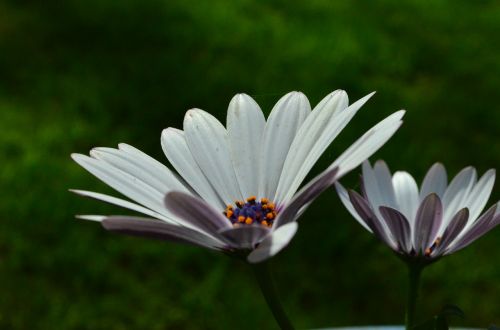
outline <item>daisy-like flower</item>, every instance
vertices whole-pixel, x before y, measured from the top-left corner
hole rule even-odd
[[[174,171],[130,145],[120,144],[118,149],[108,148],[94,148],[89,155],[73,154],[72,158],[84,168],[132,201],[88,191],[72,190],[76,193],[126,208],[143,214],[148,217],[114,216],[79,216],[85,219],[100,221],[106,230],[192,244],[229,253],[246,255],[249,262],[260,262],[274,255],[287,245],[297,230],[296,219],[314,199],[337,179],[358,165],[382,146],[400,126],[404,110],[394,113],[368,131],[348,149],[327,169],[298,191],[304,179],[320,156],[373,93],[348,106],[347,94],[340,90],[327,95],[312,111],[307,98],[302,93],[292,92],[281,98],[273,108],[267,121],[257,103],[247,94],[237,94],[229,104],[226,128],[213,116],[203,110],[193,109],[186,113],[182,130],[167,127],[161,135],[162,148]]]
[[[413,177],[407,172],[399,171],[392,175],[384,161],[377,161],[372,169],[368,161],[364,161],[362,169],[362,195],[352,190],[348,192],[338,183],[334,184],[343,203],[356,220],[364,227],[392,249],[406,262],[409,272],[409,285],[406,318],[406,330],[413,329],[415,324],[416,306],[421,272],[426,266],[444,256],[460,250],[470,244],[500,223],[500,213],[497,209],[498,202],[481,215],[491,193],[495,179],[495,170],[488,170],[478,181],[476,170],[472,167],[465,168],[453,178],[448,186],[446,170],[440,163],[434,164],[427,173],[419,189]]]
[[[500,223],[500,213],[497,209],[498,202],[481,215],[492,191],[495,179],[495,170],[489,169],[478,181],[476,170],[472,167],[467,167],[458,173],[448,185],[446,169],[439,163],[434,164],[427,173],[419,190],[413,177],[408,172],[398,171],[392,176],[385,162],[377,161],[373,167],[366,160],[362,168],[362,195],[352,190],[348,192],[338,183],[334,184],[344,205],[360,224],[395,251],[406,258],[419,259],[424,263],[431,262],[441,257],[455,252],[470,244]]]

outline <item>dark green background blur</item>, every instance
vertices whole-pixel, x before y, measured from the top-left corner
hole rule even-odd
[[[70,152],[86,153],[93,146],[113,146],[126,141],[166,163],[160,147],[160,131],[168,126],[181,127],[184,112],[193,107],[204,108],[223,121],[230,98],[237,92],[247,92],[258,101],[266,114],[280,97],[290,90],[304,91],[313,105],[335,88],[346,89],[352,101],[376,89],[377,93],[331,146],[312,172],[317,174],[372,125],[401,107],[408,110],[403,128],[373,158],[385,158],[392,169],[408,169],[419,181],[433,162],[442,161],[452,175],[467,165],[475,165],[482,174],[486,169],[500,166],[498,89],[500,85],[500,7],[498,1],[338,1],[318,0],[305,2],[279,1],[87,1],[0,1],[0,257],[0,329],[274,329],[274,322],[246,265],[203,249],[109,234],[97,224],[73,219],[75,214],[124,214],[120,209],[70,194],[69,187],[108,192],[112,191],[69,159]],[[287,249],[273,260],[276,279],[286,309],[298,328],[367,324],[397,324],[403,322],[406,276],[404,265],[349,216],[331,189],[321,196],[300,220],[300,231]],[[430,267],[424,275],[421,314],[428,317],[447,303],[454,303],[466,311],[465,325],[483,326],[500,321],[500,228],[465,250]],[[347,186],[355,187],[359,168],[342,180]],[[489,205],[500,197],[498,184]]]

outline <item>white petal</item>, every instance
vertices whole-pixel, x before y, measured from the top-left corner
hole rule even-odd
[[[247,197],[258,194],[258,165],[261,155],[261,139],[265,124],[265,118],[258,104],[249,96],[245,94],[237,94],[230,102],[227,115],[227,129],[229,138],[229,142],[233,163],[242,194]]]
[[[265,260],[275,255],[283,249],[291,240],[295,234],[298,228],[297,222],[292,222],[288,224],[283,226],[282,226],[275,231],[265,239],[261,243],[257,248],[248,255],[247,260],[251,263],[257,263]]]
[[[469,224],[477,218],[480,214],[484,208],[491,194],[495,182],[496,170],[490,169],[485,173],[473,188],[465,204],[465,206],[469,208],[470,212],[470,220],[466,228],[468,228]]]
[[[380,194],[381,200],[381,205],[388,206],[392,208],[397,208],[397,204],[394,189],[392,182],[392,177],[389,169],[386,163],[381,160],[375,162],[373,170],[378,186]]]
[[[415,219],[416,213],[420,203],[419,196],[418,187],[413,177],[408,173],[403,171],[399,171],[394,173],[392,181],[393,183],[396,198],[398,205],[398,210],[405,216],[408,221],[410,225],[411,230],[413,233],[415,226]]]
[[[443,197],[443,206],[444,212],[442,225],[440,231],[440,235],[442,234],[454,215],[458,212],[458,210],[466,206],[465,202],[466,202],[470,192],[476,181],[477,177],[476,170],[472,167],[466,167],[455,176],[448,187]]]
[[[426,175],[422,183],[420,191],[420,196],[419,198],[421,202],[425,197],[431,193],[435,193],[442,199],[446,190],[447,186],[447,175],[446,171],[444,167],[441,163],[435,163],[429,170]]]
[[[76,215],[75,217],[78,219],[91,221],[100,222],[106,218],[108,216],[98,215]]]
[[[369,130],[353,144],[340,156],[335,161],[330,167],[339,167],[338,177],[341,177],[356,167],[373,154],[384,144],[388,141],[401,125],[402,123],[401,119],[406,111],[400,110],[387,117]]]
[[[102,161],[80,154],[71,154],[72,158],[80,165],[95,176],[119,192],[142,205],[168,217],[170,217],[170,211],[169,213],[163,204],[163,194],[156,189],[150,186],[133,176]]]
[[[161,140],[162,148],[167,158],[172,165],[187,183],[205,200],[213,205],[217,205],[221,209],[225,207],[225,205],[222,200],[211,185],[201,170],[188,147],[183,130],[172,128],[168,128],[162,131]]]
[[[110,148],[93,148],[90,153],[92,157],[103,161],[116,168],[128,173],[164,194],[171,190],[188,192],[190,191],[178,177],[162,164],[133,147],[121,143],[121,147],[127,151]]]
[[[336,182],[335,184],[335,188],[343,204],[349,212],[355,219],[359,223],[367,230],[372,233],[372,231],[356,211],[353,206],[350,200],[347,192],[343,186],[340,183]]]
[[[362,174],[363,186],[367,201],[368,201],[372,208],[375,214],[378,219],[383,219],[379,209],[380,206],[389,206],[382,203],[383,200],[382,197],[374,170],[370,165],[369,161],[364,161],[362,165]],[[382,220],[381,223],[386,224]]]
[[[310,112],[310,106],[308,100],[302,93],[296,92],[291,92],[280,99],[274,107],[269,117],[263,132],[262,141],[261,157],[259,164],[259,197],[265,197],[274,200],[275,194],[283,168],[284,163],[292,142],[298,130]]]
[[[348,101],[347,94],[343,91],[336,91],[327,96],[311,113],[300,128],[292,143],[289,153],[286,159],[280,180],[275,201],[278,203],[288,201],[293,195],[316,162],[329,145],[338,135],[354,116],[361,107],[374,93],[367,95],[347,108]]]
[[[153,211],[149,209],[122,199],[107,195],[95,192],[81,190],[77,190],[71,189],[70,191],[77,194],[81,196],[88,197],[102,201],[131,210],[159,219],[163,220],[167,222],[171,222],[175,223],[175,222],[161,214]]]
[[[206,177],[221,197],[225,204],[229,204],[246,197],[241,194],[232,163],[228,140],[227,132],[222,124],[213,116],[203,110],[195,109],[187,112],[184,119],[184,131],[188,147],[200,168]]]

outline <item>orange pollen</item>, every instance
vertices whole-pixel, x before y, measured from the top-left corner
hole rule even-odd
[[[253,219],[251,217],[247,217],[245,221],[245,223],[249,225],[253,223]]]
[[[239,223],[241,223],[245,221],[245,217],[243,216],[239,216],[237,220],[238,220]]]
[[[266,218],[271,220],[274,219],[275,215],[275,213],[273,212],[269,212],[266,214]]]
[[[247,198],[247,202],[252,203],[256,201],[256,196],[249,196],[251,197]]]
[[[228,209],[225,213],[228,218],[230,218],[233,214],[234,212],[232,210]]]
[[[265,204],[269,203],[269,199],[265,198],[261,198],[261,204]]]

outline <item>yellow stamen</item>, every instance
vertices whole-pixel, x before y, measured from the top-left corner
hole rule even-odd
[[[266,221],[264,220],[260,223],[265,226],[269,226],[269,223]]]
[[[274,219],[275,215],[274,212],[269,212],[266,214],[266,218],[270,220]]]
[[[225,213],[228,218],[230,218],[233,214],[234,212],[231,210],[227,210]]]
[[[275,206],[274,203],[270,203],[268,205],[267,203],[267,207],[271,210],[274,210]]]
[[[241,208],[244,204],[244,202],[242,201],[237,200],[239,201],[235,201],[235,205],[239,208]]]
[[[269,199],[265,198],[261,198],[261,204],[265,204],[269,203]]]
[[[238,222],[242,223],[243,222],[245,221],[245,217],[241,215],[241,216],[238,217]]]
[[[247,198],[247,202],[252,203],[256,201],[256,196],[249,196],[251,197]]]
[[[245,223],[249,225],[253,223],[253,219],[251,217],[247,217],[245,221]]]

